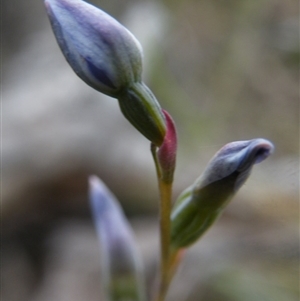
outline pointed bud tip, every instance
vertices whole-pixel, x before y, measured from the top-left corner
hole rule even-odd
[[[97,211],[100,210],[99,212],[116,205],[115,197],[105,184],[102,182],[100,178],[94,175],[90,175],[88,179],[89,187],[89,192],[90,200],[93,210]]]
[[[97,183],[95,182],[100,182],[99,176],[98,178],[96,175],[90,175],[88,179],[89,183],[92,184]]]
[[[269,141],[265,139],[259,138],[260,139],[255,139],[253,142],[253,149],[255,161],[254,164],[255,164],[259,163],[263,161],[267,158],[273,153],[275,148],[273,144]]]
[[[89,186],[90,190],[93,190],[98,188],[98,189],[103,187],[104,184],[103,183],[100,179],[100,178],[95,175],[90,175],[88,179]]]

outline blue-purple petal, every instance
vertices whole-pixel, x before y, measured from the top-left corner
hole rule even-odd
[[[121,91],[132,83],[141,80],[142,64],[142,50],[140,44],[129,31],[113,18],[101,10],[92,5],[80,0],[44,0],[45,4],[53,30],[59,45],[68,62],[78,76],[89,85],[95,89],[103,93],[117,98]]]
[[[112,89],[116,89],[118,87],[116,87],[108,76],[108,73],[104,66],[103,67],[99,66],[97,67],[89,58],[85,58],[88,68],[94,77],[99,81]]]

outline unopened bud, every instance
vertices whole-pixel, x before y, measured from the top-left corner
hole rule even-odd
[[[57,42],[70,65],[78,76],[89,85],[95,89],[105,94],[115,97],[124,89],[133,82],[141,80],[142,60],[142,50],[140,44],[132,34],[123,26],[108,14],[92,5],[80,0],[45,0],[45,4]]]
[[[122,210],[113,194],[108,189],[97,177],[93,176],[89,180],[90,186],[90,200],[92,212],[96,229],[100,243],[102,259],[102,280],[104,284],[104,289],[109,300],[122,300],[143,301],[145,297],[144,285],[141,268],[141,261],[132,230]]]
[[[66,59],[77,75],[90,86],[100,92],[118,99],[122,111],[127,119],[147,138],[158,146],[162,143],[166,130],[165,120],[159,104],[153,94],[142,82],[142,49],[140,44],[130,31],[109,15],[96,7],[81,0],[44,0],[48,15],[57,41]]]
[[[268,157],[273,151],[274,147],[272,143],[264,139],[255,139],[247,141],[239,141],[230,143],[221,148],[212,159],[204,172],[196,182],[182,193],[175,204],[171,217],[171,244],[174,249],[186,247],[196,241],[199,237],[205,233],[223,211],[226,206],[240,187],[245,183],[251,172],[253,165],[262,161]]]

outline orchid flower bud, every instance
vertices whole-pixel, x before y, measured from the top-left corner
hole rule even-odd
[[[141,80],[142,62],[142,51],[141,46],[132,34],[112,17],[96,7],[81,0],[45,0],[45,4],[54,33],[61,49],[67,60],[77,75],[93,88],[105,94],[115,97],[131,83]]]
[[[140,44],[134,36],[123,26],[111,16],[96,7],[81,0],[44,0],[48,15],[57,41],[66,59],[77,75],[90,86],[100,92],[118,99],[123,113],[128,120],[147,138],[158,145],[162,143],[165,132],[165,120],[159,104],[151,92],[142,82],[142,49]]]
[[[219,150],[211,160],[203,174],[198,178],[194,184],[186,189],[179,197],[174,206],[171,216],[171,245],[173,249],[177,249],[187,247],[193,243],[204,234],[220,215],[226,206],[240,187],[245,183],[251,172],[253,165],[262,161],[268,157],[273,151],[274,147],[272,143],[264,139],[255,139],[247,141],[240,141],[229,143]]]
[[[106,293],[106,300],[115,301],[123,300],[140,301],[145,301],[145,289],[142,275],[140,255],[139,255],[132,230],[123,212],[116,199],[103,183],[96,176],[92,176],[89,181],[90,185],[90,202],[95,225],[100,244],[102,259],[102,280],[104,284],[104,290]]]

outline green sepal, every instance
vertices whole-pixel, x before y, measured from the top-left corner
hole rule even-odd
[[[233,195],[232,190],[232,186],[230,183],[234,184],[234,182],[227,178],[213,183],[203,188],[198,191],[194,189],[194,185],[189,187],[181,194],[176,202],[171,215],[171,244],[172,248],[177,249],[187,247],[192,244],[202,236],[210,227],[223,211],[228,202],[232,199]],[[232,180],[236,178],[236,176],[232,175]]]
[[[157,146],[161,145],[164,139],[166,132],[166,128],[165,119],[160,106],[158,102],[153,94],[149,88],[143,83],[138,82],[133,84],[124,91],[118,95],[118,99],[120,108],[125,117],[127,118],[130,123],[148,139]]]

